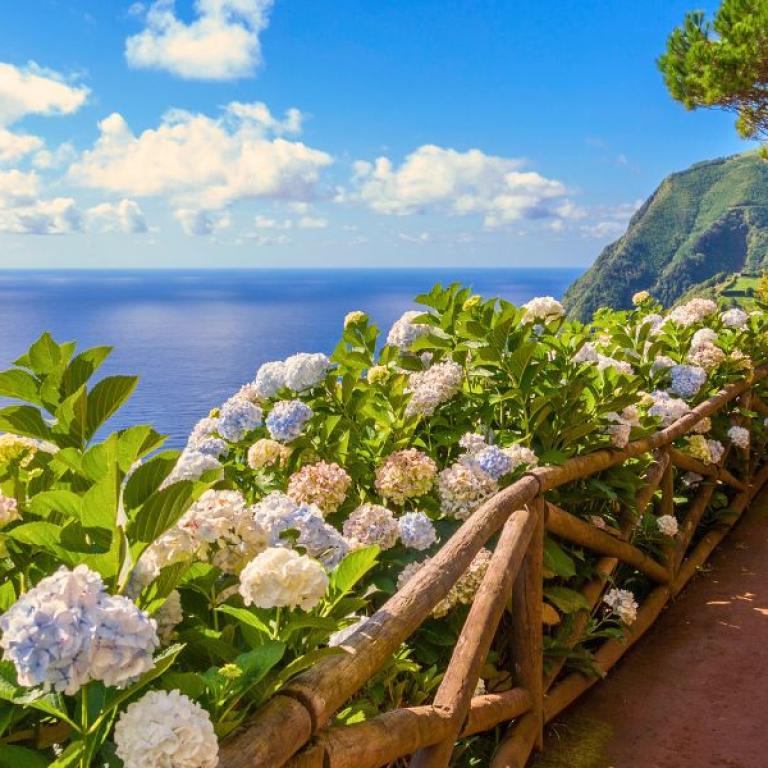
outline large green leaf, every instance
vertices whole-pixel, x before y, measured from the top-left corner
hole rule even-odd
[[[10,369],[0,373],[0,396],[26,401],[35,405],[42,406],[43,404],[39,394],[39,383],[32,375],[25,371],[20,369]]]
[[[256,615],[247,609],[225,604],[218,606],[217,610],[227,614],[235,618],[241,623],[269,636],[271,632],[270,628]]]
[[[19,746],[8,744],[0,744],[0,768],[48,768],[49,762],[47,758],[43,753]]]
[[[39,410],[31,406],[23,405],[16,405],[0,409],[0,429],[15,434],[47,441],[51,440],[51,432],[49,426],[45,423]]]
[[[73,358],[63,373],[61,384],[62,397],[67,397],[88,381],[112,351],[112,346],[100,346],[83,351]]]
[[[111,417],[125,402],[133,392],[138,382],[138,378],[134,376],[112,376],[103,379],[96,384],[89,394],[88,399],[88,406],[86,436],[89,440],[107,419]]]
[[[87,528],[101,528],[112,531],[115,526],[117,517],[118,495],[117,479],[113,471],[89,489],[84,495],[82,501],[82,525]]]
[[[67,436],[71,445],[79,447],[86,443],[88,396],[85,384],[60,403],[56,409],[57,422],[53,430],[58,434]]]
[[[148,425],[136,425],[118,433],[117,457],[120,468],[124,473],[128,473],[137,461],[150,452],[157,449],[165,441],[166,436],[160,434]]]
[[[44,332],[31,346],[28,352],[28,358],[30,366],[35,373],[42,375],[51,373],[60,363],[62,358],[62,354],[59,345],[56,343],[48,332]]]
[[[347,595],[352,589],[376,564],[381,549],[375,545],[357,550],[347,555],[331,574],[329,588],[329,592],[333,599],[338,599]]]
[[[194,483],[190,481],[182,481],[173,484],[152,494],[136,513],[129,531],[132,539],[147,543],[151,543],[170,527],[176,523],[194,499],[196,489]]]
[[[176,464],[179,456],[179,451],[164,451],[150,459],[135,470],[126,483],[123,494],[123,498],[126,509],[133,509],[139,506],[147,500],[151,494],[157,490]]]
[[[54,513],[58,513],[72,519],[80,520],[82,508],[82,499],[77,493],[64,489],[58,489],[40,492],[30,499],[29,506],[31,512],[41,517],[47,517]]]

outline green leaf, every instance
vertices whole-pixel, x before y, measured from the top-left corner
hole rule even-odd
[[[0,768],[48,768],[49,762],[46,756],[40,752],[18,746],[7,744],[0,744]]]
[[[9,609],[16,600],[16,593],[13,582],[9,579],[0,583],[0,613],[3,613]]]
[[[286,649],[285,643],[271,640],[257,648],[236,657],[234,663],[244,672],[241,681],[242,688],[246,689],[258,683],[282,658]]]
[[[112,531],[116,524],[117,516],[118,496],[117,481],[114,473],[110,473],[102,480],[92,486],[84,495],[82,499],[82,525],[87,528],[101,528]]]
[[[218,607],[217,610],[233,617],[241,623],[253,628],[269,636],[271,632],[270,628],[259,618],[247,609],[223,604]]]
[[[147,425],[137,425],[129,428],[118,433],[117,457],[120,468],[123,473],[129,473],[136,461],[157,448],[165,441],[166,437],[158,433],[151,427]]]
[[[195,483],[185,480],[173,484],[152,494],[137,512],[130,530],[133,539],[146,543],[151,543],[170,527],[175,524],[193,501],[195,492]]]
[[[180,452],[175,451],[165,451],[153,457],[135,470],[126,483],[123,493],[123,501],[127,510],[134,509],[144,503],[150,495],[154,493],[169,474],[177,462]]]
[[[375,566],[381,549],[376,545],[354,551],[346,556],[330,575],[329,591],[335,600],[347,595],[360,580]]]
[[[60,526],[44,521],[36,521],[19,525],[8,531],[6,535],[10,538],[21,543],[40,548],[53,554],[60,555],[63,549],[60,544],[62,530]]]
[[[296,658],[282,669],[281,669],[276,678],[274,686],[272,690],[278,690],[281,686],[285,684],[293,677],[306,669],[310,668],[320,661],[330,656],[347,654],[349,652],[340,647],[326,647],[316,649]]]
[[[39,394],[39,383],[32,375],[25,371],[18,369],[10,369],[0,373],[0,396],[26,401],[35,405],[42,406],[43,404]]]
[[[58,513],[72,519],[80,520],[82,508],[82,500],[79,495],[69,490],[60,489],[41,492],[32,497],[29,503],[30,511],[35,515],[48,518],[51,514]]]
[[[88,396],[87,421],[86,435],[89,440],[107,419],[111,417],[125,402],[131,395],[138,383],[138,377],[132,376],[112,376],[103,379],[96,384]]]
[[[31,406],[22,405],[20,406],[10,406],[0,409],[0,430],[4,430],[15,434],[47,441],[51,440],[51,434],[50,427],[45,423],[39,410]]]
[[[576,570],[574,560],[557,544],[552,539],[546,538],[544,545],[544,568],[563,578],[570,578],[576,575]]]
[[[81,447],[86,441],[86,427],[88,394],[84,385],[60,403],[56,410],[57,422],[53,430],[58,434],[67,435],[74,446]]]
[[[72,359],[63,374],[61,384],[62,396],[67,397],[85,384],[98,369],[109,355],[113,348],[109,346],[101,346],[85,350]]]
[[[582,610],[590,610],[589,604],[581,593],[565,587],[559,586],[550,586],[545,588],[544,593],[544,597],[562,612],[567,614],[576,612]]]
[[[53,371],[59,364],[61,360],[61,351],[59,347],[48,332],[44,332],[32,345],[28,352],[28,357],[30,365],[33,371],[38,374],[47,374]]]

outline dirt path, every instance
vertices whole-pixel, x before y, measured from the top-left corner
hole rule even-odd
[[[768,768],[768,494],[763,494],[709,561],[706,572],[701,572],[614,670],[562,716],[549,733],[545,753],[535,764],[536,768]]]

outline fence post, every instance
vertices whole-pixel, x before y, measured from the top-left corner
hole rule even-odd
[[[544,708],[543,637],[542,611],[543,601],[543,546],[547,505],[539,495],[530,505],[536,515],[536,525],[524,560],[513,587],[511,613],[509,645],[512,659],[514,684],[529,691],[533,707],[515,725],[509,736],[499,747],[491,764],[491,768],[523,768],[532,750],[543,746]]]

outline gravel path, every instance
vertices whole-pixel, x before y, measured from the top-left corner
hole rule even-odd
[[[768,768],[768,494],[763,493],[702,571],[612,672],[570,708],[549,732],[545,754],[534,764],[538,768]]]

